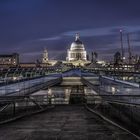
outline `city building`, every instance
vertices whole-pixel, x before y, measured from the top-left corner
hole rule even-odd
[[[120,52],[116,52],[114,55],[114,64],[121,64],[122,63],[121,56]]]
[[[79,34],[76,34],[75,39],[74,43],[73,41],[70,47],[71,48],[67,50],[67,55],[66,60],[67,62],[65,63],[72,63],[72,64],[77,66],[78,65],[82,65],[82,66],[86,64],[87,63],[89,63],[89,61],[87,61],[87,53],[85,49],[84,45],[80,39]]]
[[[71,45],[69,50],[68,48],[67,56],[66,60],[69,61],[75,61],[79,60],[86,61],[87,59],[86,55],[87,57],[87,54],[85,50],[84,44],[83,44],[81,40],[80,42],[80,39],[79,34],[76,34],[75,40]]]
[[[98,54],[96,52],[92,52],[91,54],[92,56],[91,57],[91,61],[92,63],[96,63],[97,62]]]
[[[48,66],[54,66],[57,62],[57,60],[49,60],[48,52],[46,48],[45,48],[43,53],[42,62],[41,66],[45,67]]]
[[[47,49],[44,49],[42,61],[42,63],[48,63],[48,53]]]
[[[19,64],[19,54],[18,53],[14,53],[12,54],[1,54],[0,57],[0,65],[11,65],[15,66]]]

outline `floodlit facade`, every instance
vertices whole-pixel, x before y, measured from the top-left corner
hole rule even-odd
[[[67,56],[66,60],[69,61],[79,61],[77,60],[87,61],[87,54],[85,50],[84,44],[83,44],[81,40],[80,42],[80,39],[79,34],[76,34],[75,39],[75,41],[71,44],[70,49],[69,48],[67,52]]]
[[[74,43],[73,41],[70,47],[71,48],[67,50],[67,55],[66,59],[67,63],[72,63],[74,65],[83,65],[90,62],[87,61],[87,53],[85,49],[84,45],[80,39],[79,34],[76,34],[75,39]]]
[[[19,54],[15,53],[11,54],[4,54],[0,55],[0,65],[18,65],[19,63]]]
[[[48,53],[47,49],[44,49],[42,61],[42,63],[48,63]]]

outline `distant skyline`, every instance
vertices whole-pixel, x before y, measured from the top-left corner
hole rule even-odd
[[[111,58],[115,52],[120,50],[120,41],[119,30],[122,29],[124,36],[123,38],[124,42],[125,52],[127,52],[127,46],[126,33],[130,33],[130,37],[133,54],[137,54],[140,55],[140,7],[140,0],[0,0],[0,54],[4,54],[16,52],[20,54],[20,60],[23,62],[35,62],[37,58],[40,59],[45,48],[47,48],[49,55],[49,59],[65,59],[67,51],[75,37],[75,33],[79,33],[80,37],[83,42],[88,53],[92,51],[96,51],[99,55],[99,59],[111,59]]]

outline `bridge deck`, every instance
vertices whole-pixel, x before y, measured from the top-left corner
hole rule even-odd
[[[135,140],[135,138],[131,135],[112,125],[104,121],[100,118],[85,109],[84,106],[69,105],[67,106],[58,106],[53,109],[49,111],[49,110],[40,114],[39,114],[24,118],[14,122],[0,126],[0,140],[31,140],[44,140],[48,139],[55,140],[59,139],[60,140],[64,139],[71,140],[79,139],[82,140],[94,140],[92,139],[99,140],[113,140],[117,139],[122,140],[126,139],[129,140]]]

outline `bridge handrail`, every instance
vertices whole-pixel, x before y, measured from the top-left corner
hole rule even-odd
[[[117,100],[112,98],[108,99],[110,98],[107,99],[103,97],[107,97],[130,97],[132,100],[132,96],[134,98],[140,99],[140,95],[98,95],[92,94],[94,95],[85,95],[85,99],[87,97],[102,97],[102,98],[99,99],[109,102],[122,104],[127,105],[140,106],[140,104],[138,103],[129,102],[122,100]],[[32,98],[39,99],[45,96],[45,100],[46,98],[49,99],[55,99],[55,97],[50,97],[46,94],[44,95],[30,95],[14,96],[0,96],[0,102],[3,102],[10,101],[8,102],[12,101],[10,102],[22,101],[27,100]],[[94,98],[94,100],[97,100],[97,98]],[[91,100],[93,100],[92,98]]]
[[[135,105],[133,104],[138,105],[140,105],[139,103],[136,103],[132,102],[133,97],[134,98],[135,98],[136,101],[137,99],[140,100],[140,94],[138,95],[139,94],[132,95],[134,94],[108,94],[110,92],[105,92],[106,94],[101,94],[101,90],[99,86],[97,87],[95,86],[90,82],[84,78],[82,77],[81,79],[83,83],[89,86],[93,89],[98,93],[97,95],[91,94],[93,95],[87,95],[89,96],[98,97],[102,97],[102,99],[107,101],[108,100],[104,98],[107,97],[111,97],[111,100],[109,101],[113,101],[113,99],[116,103],[118,100],[119,104],[120,102],[126,104],[130,104],[128,105],[132,104]],[[121,97],[119,99],[115,98],[117,97]],[[131,100],[131,101],[128,102],[128,99]],[[129,98],[127,99],[125,98]]]
[[[35,92],[37,90],[43,89],[43,88],[54,85],[61,82],[62,81],[62,77],[57,77],[59,78],[49,80],[49,81],[38,83],[34,85],[32,85],[28,87],[24,87],[17,91],[13,91],[5,94],[8,95],[6,96],[14,94],[18,94],[18,95],[23,92],[23,94],[29,94],[33,92],[34,91]],[[3,96],[4,96],[6,95],[1,95],[0,97]]]
[[[126,105],[128,105],[131,106],[129,105],[134,106],[139,106],[140,108],[140,103],[128,102],[128,101],[117,99],[119,100],[112,98],[104,98],[107,97],[113,97],[115,96],[113,95],[86,95],[85,98],[88,97],[100,97],[102,98],[97,98],[100,100],[107,101],[105,102],[112,103]],[[121,97],[121,98],[124,97],[130,97],[130,99],[136,99],[140,100],[140,95],[133,95],[135,96],[130,95],[126,95],[122,96],[123,95],[118,95],[114,97]],[[98,99],[96,98],[92,99],[89,101],[96,100]]]
[[[103,76],[99,77],[105,79],[110,80],[116,82],[121,83],[135,87],[140,88],[140,85],[136,83],[129,82],[121,80],[116,79],[111,77]]]

